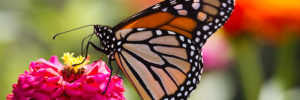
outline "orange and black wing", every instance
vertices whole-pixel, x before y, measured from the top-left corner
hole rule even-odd
[[[190,95],[191,91],[195,89],[201,75],[203,69],[201,53],[201,48],[209,37],[228,20],[234,6],[234,0],[165,0],[131,17],[117,25],[113,29],[118,42],[117,43],[115,55],[115,59],[127,77],[136,89],[142,98],[146,100],[151,99],[170,99],[172,100],[185,99]]]
[[[218,29],[225,23],[231,14],[234,6],[234,0],[166,0],[159,3],[127,19],[119,24],[112,29],[116,31],[124,29],[137,28],[145,28],[158,29],[174,31],[191,39],[196,43],[198,48],[201,48],[209,37]]]
[[[189,95],[196,87],[199,82],[201,76],[202,68],[202,60],[200,51],[196,50],[196,47],[192,40],[187,37],[176,32],[165,30],[155,29],[138,28],[134,29],[129,29],[121,30],[116,33],[116,38],[118,42],[116,47],[118,52],[116,52],[114,57],[118,64],[129,80],[133,85],[140,95],[142,99],[147,100],[151,100],[167,99],[173,100],[186,99]]]

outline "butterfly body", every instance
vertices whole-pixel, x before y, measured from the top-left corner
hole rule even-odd
[[[114,32],[111,28],[112,27],[99,25],[94,25],[94,33],[98,38],[100,40],[100,44],[105,48],[102,48],[101,51],[107,55],[110,60],[114,60],[113,56],[116,51],[116,50],[115,46],[117,45],[116,38]]]
[[[203,69],[203,64],[201,50],[207,39],[225,23],[229,17],[234,7],[234,0],[166,0],[151,7],[127,19],[116,26],[111,28],[107,26],[95,25],[94,28],[95,33],[100,40],[103,48],[95,48],[98,50],[108,55],[109,61],[116,61],[126,76],[142,98],[146,100],[151,99],[177,100],[182,99],[186,99],[195,88],[200,81],[200,79]]]

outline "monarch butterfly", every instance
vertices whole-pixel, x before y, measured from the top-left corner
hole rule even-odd
[[[110,62],[115,60],[126,76],[139,94],[141,98],[146,100],[151,99],[160,99],[169,100],[186,99],[196,87],[200,80],[201,74],[203,70],[203,64],[201,50],[202,47],[210,36],[225,23],[233,11],[234,5],[234,0],[165,0],[130,17],[114,27],[111,27],[99,25],[94,25],[94,32],[91,36],[95,35],[100,39],[100,43],[104,48],[97,47],[93,42],[88,42],[87,49],[90,44],[95,49],[108,55],[110,67],[111,66]]]

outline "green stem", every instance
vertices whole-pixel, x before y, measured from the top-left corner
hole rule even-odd
[[[235,40],[233,42],[235,50],[237,63],[237,69],[240,80],[241,85],[242,87],[244,98],[244,100],[257,100],[259,96],[259,94],[263,79],[262,65],[261,60],[259,56],[258,46],[256,45],[254,41],[246,37],[238,37],[241,39]]]
[[[298,43],[295,38],[289,37],[288,37],[283,44],[279,46],[278,51],[277,59],[276,64],[275,76],[281,83],[283,87],[283,90],[289,90],[293,88],[297,85],[297,81],[299,81],[299,73],[298,73],[300,69],[299,64],[299,59],[297,59],[297,54],[299,51],[297,48]],[[286,100],[290,100],[288,96],[285,97]]]

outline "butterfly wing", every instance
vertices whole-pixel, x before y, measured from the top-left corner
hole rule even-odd
[[[165,98],[173,100],[182,99],[186,99],[193,89],[195,89],[202,71],[202,66],[201,48],[209,37],[228,20],[234,6],[234,0],[165,0],[127,19],[116,26],[112,29],[116,32],[115,37],[119,40],[116,53],[115,54],[115,59],[123,71],[139,93],[143,99],[161,99]]]
[[[119,40],[117,47],[118,51],[115,55],[115,59],[125,74],[143,99],[148,100],[152,99],[155,100],[166,98],[175,100],[180,99],[186,99],[189,94],[196,88],[196,85],[199,81],[200,76],[202,68],[202,64],[200,52],[196,49],[195,45],[192,40],[185,36],[172,31],[155,29],[135,28],[137,29],[131,29],[121,30],[116,33],[116,38],[118,42]]]
[[[118,25],[113,28],[114,30],[118,30],[136,28],[147,28],[167,30],[173,31],[185,36],[191,39],[195,42],[197,47],[201,48],[209,37],[226,22],[229,17],[230,16],[234,6],[234,0],[166,0],[159,3],[141,12],[136,14],[122,22]]]

